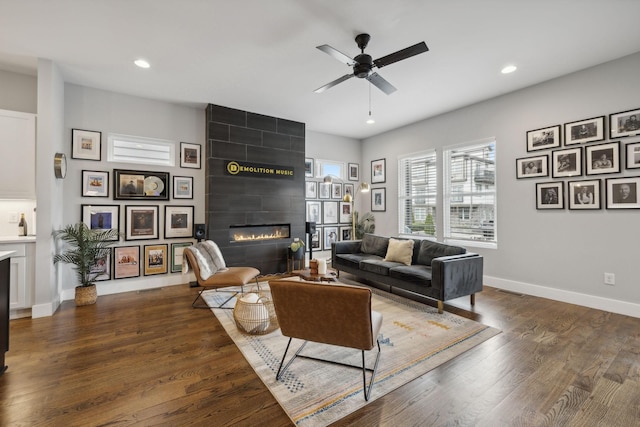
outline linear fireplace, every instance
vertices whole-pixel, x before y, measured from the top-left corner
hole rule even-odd
[[[290,224],[264,224],[262,225],[230,225],[229,232],[229,239],[230,243],[263,241],[267,240],[284,239],[290,238]]]

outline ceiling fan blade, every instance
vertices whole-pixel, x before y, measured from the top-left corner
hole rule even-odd
[[[325,45],[317,46],[317,50],[318,49],[324,52],[347,65],[352,66],[356,63],[353,59],[332,47],[326,44]]]
[[[353,74],[347,74],[313,91],[316,93],[320,93],[340,83],[345,81],[354,76]]]
[[[366,79],[386,94],[388,95],[396,91],[397,89],[380,75],[374,72],[367,76]]]
[[[428,51],[429,49],[424,41],[414,45],[390,54],[382,57],[373,61],[374,65],[380,68],[391,64],[408,58]]]

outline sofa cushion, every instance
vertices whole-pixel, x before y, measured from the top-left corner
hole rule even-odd
[[[390,238],[387,251],[385,256],[384,261],[395,262],[399,262],[406,265],[411,265],[414,244],[413,240],[398,239]]]
[[[408,282],[426,286],[431,286],[432,272],[431,267],[424,265],[414,265],[408,266],[402,265],[391,268],[389,272],[389,276]]]
[[[360,262],[366,259],[375,259],[379,260],[382,258],[370,254],[356,253],[354,254],[336,254],[335,259],[333,263],[335,265],[342,265],[350,267],[356,269],[360,269]]]
[[[378,274],[388,276],[390,268],[397,267],[403,265],[403,264],[396,262],[388,262],[381,259],[369,258],[371,259],[366,259],[360,262],[360,270]]]
[[[387,250],[389,238],[375,235],[371,234],[364,234],[361,245],[361,251],[364,253],[376,255],[381,257],[385,257]]]
[[[418,257],[418,264],[430,266],[433,259],[439,257],[445,256],[458,255],[466,253],[466,249],[461,247],[444,244],[427,240],[422,240],[420,250]]]

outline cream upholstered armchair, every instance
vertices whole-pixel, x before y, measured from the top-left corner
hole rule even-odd
[[[371,310],[371,290],[367,288],[342,284],[327,284],[315,282],[284,280],[271,280],[269,284],[277,318],[283,335],[289,339],[276,376],[278,381],[297,356],[333,363],[354,368],[362,369],[364,398],[368,401],[374,381],[380,355],[380,345],[377,339],[382,322],[382,314]],[[328,361],[300,354],[308,341],[352,348],[362,351],[362,366],[357,366]],[[305,341],[287,364],[283,367],[293,337]],[[365,351],[371,350],[378,345],[374,368],[365,367]],[[371,378],[367,386],[366,371],[371,372]]]
[[[211,241],[205,241],[186,248],[183,253],[184,258],[183,265],[183,272],[190,267],[194,272],[198,285],[203,288],[201,289],[192,303],[192,307],[197,308],[210,308],[205,304],[196,304],[197,300],[202,298],[202,294],[205,290],[239,286],[241,291],[227,291],[230,295],[224,302],[217,307],[211,308],[227,308],[231,309],[234,307],[224,307],[225,304],[238,294],[243,292],[243,286],[248,284],[251,280],[255,279],[257,285],[260,271],[252,267],[226,267],[222,255],[216,245]],[[211,251],[211,247],[216,255],[212,257],[206,255]]]

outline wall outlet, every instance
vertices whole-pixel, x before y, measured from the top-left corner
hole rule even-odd
[[[9,212],[8,218],[9,218],[8,222],[11,223],[17,223],[19,222],[18,213],[16,212]]]
[[[615,285],[615,274],[613,273],[606,273],[605,271],[604,276],[604,284],[609,285]]]

